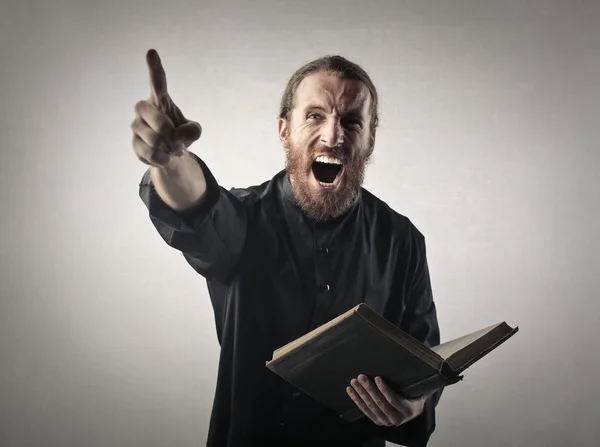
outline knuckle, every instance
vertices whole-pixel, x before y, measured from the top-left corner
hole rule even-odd
[[[138,140],[134,138],[133,145],[132,144],[134,153],[139,160],[145,162],[146,162],[145,152],[143,146],[141,145],[140,144]]]
[[[147,158],[147,156],[150,150],[152,149],[148,147],[148,146],[142,139],[135,135],[134,135],[132,144],[135,154],[139,157]]]
[[[130,126],[131,130],[135,132],[139,130],[140,128],[141,122],[140,118],[136,118],[131,122]]]
[[[134,110],[138,115],[142,113],[142,111],[146,108],[147,104],[147,101],[143,100],[137,101],[134,107]]]
[[[138,135],[134,134],[133,137],[132,141],[132,145],[136,153],[143,153],[146,149],[146,145],[144,142]]]

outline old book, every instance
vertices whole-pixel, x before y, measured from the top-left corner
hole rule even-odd
[[[463,379],[462,372],[518,332],[518,327],[512,328],[505,321],[431,348],[426,346],[362,303],[318,328],[274,351],[272,359],[265,364],[268,368],[308,395],[339,413],[343,420],[350,422],[359,419],[363,414],[347,394],[345,390],[351,379],[362,373],[372,378],[379,376],[385,380],[398,392],[407,398],[413,398],[455,383]]]

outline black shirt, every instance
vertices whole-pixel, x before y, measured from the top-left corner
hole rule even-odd
[[[227,190],[219,186],[205,164],[191,153],[203,169],[207,184],[207,197],[198,208],[182,213],[175,212],[162,201],[154,189],[148,171],[140,183],[140,196],[149,210],[151,220],[165,242],[182,253],[189,264],[206,279],[215,317],[218,340],[221,347],[217,383],[207,443],[209,447],[279,446],[384,446],[384,439],[407,446],[425,446],[435,427],[435,408],[441,392],[427,401],[423,415],[399,427],[379,427],[365,417],[351,424],[343,423],[337,414],[295,389],[265,366],[275,350],[362,302],[428,346],[439,344],[439,330],[427,264],[424,237],[411,222],[363,188],[354,204],[343,216],[326,223],[318,223],[308,218],[294,202],[292,188],[285,171],[278,172],[271,180],[258,186]]]

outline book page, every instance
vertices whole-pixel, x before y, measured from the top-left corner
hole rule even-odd
[[[448,359],[452,355],[457,352],[466,347],[488,333],[492,330],[501,325],[503,323],[500,323],[472,333],[464,336],[431,348],[431,350],[435,352],[443,358]]]

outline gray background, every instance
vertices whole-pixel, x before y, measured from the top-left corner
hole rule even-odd
[[[8,447],[200,446],[205,440],[215,384],[218,350],[213,317],[204,281],[156,233],[136,192],[145,167],[132,155],[130,126],[135,101],[149,97],[145,51],[154,46],[163,57],[172,96],[187,116],[203,124],[203,138],[191,148],[209,164],[225,187],[259,184],[282,168],[284,159],[276,134],[277,105],[286,80],[299,65],[324,54],[339,53],[357,62],[371,74],[380,91],[382,122],[366,187],[409,217],[426,236],[434,291],[444,341],[502,320],[521,327],[516,337],[467,371],[464,382],[447,389],[438,411],[438,427],[431,446],[600,446],[598,325],[600,276],[598,232],[599,200],[600,8],[599,1],[299,1],[30,1],[2,0],[0,11],[0,211],[0,445]]]

